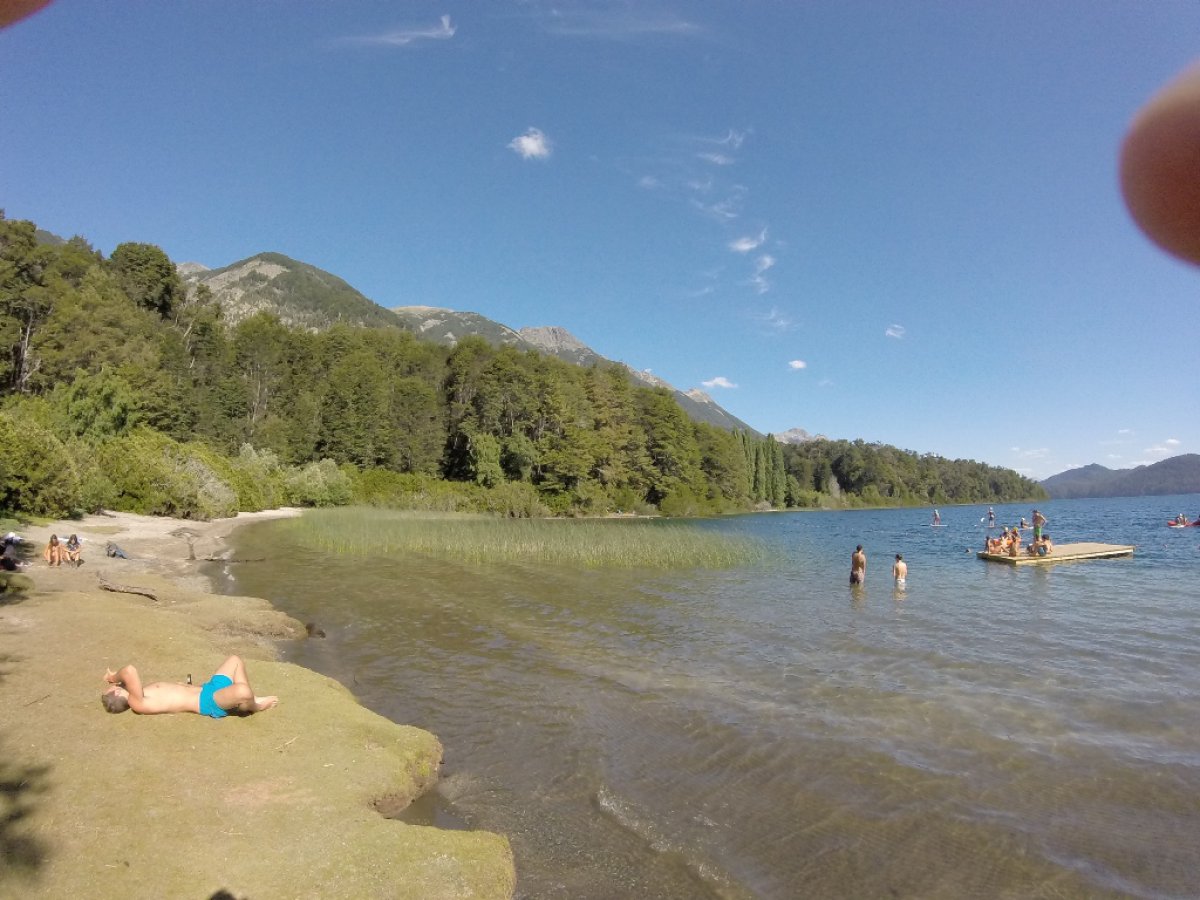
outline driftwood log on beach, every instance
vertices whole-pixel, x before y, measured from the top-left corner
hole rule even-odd
[[[156,594],[146,589],[137,587],[117,584],[106,579],[101,573],[96,573],[101,589],[113,592],[133,594],[147,597],[158,603],[159,599]]]

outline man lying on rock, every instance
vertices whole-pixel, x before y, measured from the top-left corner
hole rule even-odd
[[[238,656],[229,656],[204,685],[187,684],[171,682],[155,682],[144,686],[134,665],[126,665],[117,672],[106,670],[105,681],[110,685],[102,695],[102,703],[109,712],[119,713],[131,708],[135,714],[145,715],[184,712],[196,713],[218,719],[231,714],[244,716],[271,708],[279,701],[276,696],[256,697],[250,686],[243,661]]]

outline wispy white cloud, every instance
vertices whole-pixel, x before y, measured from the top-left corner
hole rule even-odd
[[[552,144],[548,137],[538,128],[530,127],[525,133],[513,139],[507,146],[523,158],[541,160],[548,159],[552,153]]]
[[[750,131],[736,131],[731,128],[723,138],[703,138],[700,140],[710,143],[725,146],[734,150],[739,149]]]
[[[746,191],[741,185],[733,185],[722,198],[712,202],[708,202],[696,196],[689,201],[693,207],[709,217],[723,223],[739,218]]]
[[[802,370],[807,368],[807,364],[804,360],[797,359],[789,361],[788,365],[790,369],[797,370]]]
[[[906,330],[904,326],[897,324],[890,324],[885,330],[885,336],[898,340],[903,339],[906,333]]]
[[[757,235],[753,235],[743,236],[735,239],[728,244],[729,249],[738,253],[749,253],[761,247],[766,240],[767,232],[765,228]]]
[[[662,182],[656,177],[649,175],[644,175],[638,181],[638,186],[643,189],[648,190],[653,190],[663,187]]]
[[[697,154],[697,158],[715,165],[722,166],[728,166],[733,165],[737,160],[733,157],[725,154],[719,153],[706,152]]]
[[[794,321],[789,317],[777,308],[773,307],[768,312],[753,316],[756,320],[765,325],[772,330],[782,332],[789,330],[794,326]]]
[[[611,40],[630,40],[642,37],[663,36],[694,37],[703,33],[703,29],[698,25],[673,13],[666,12],[658,13],[634,9],[608,10],[556,9],[542,21],[543,29],[552,34],[563,36]]]
[[[737,385],[724,376],[718,376],[713,379],[701,382],[702,386],[709,389],[718,388],[732,389],[737,387]]]
[[[1147,457],[1162,457],[1167,456],[1175,452],[1175,447],[1163,444],[1145,448],[1143,452]]]
[[[1168,446],[1173,447],[1177,447],[1181,444],[1180,440],[1173,438],[1167,438],[1164,443]]]
[[[421,41],[434,40],[448,40],[456,34],[457,27],[453,25],[449,15],[442,15],[437,26],[414,28],[401,28],[376,35],[342,38],[340,44],[376,45],[405,47]]]
[[[818,383],[818,387],[829,387],[834,385],[834,381],[830,378],[826,377],[821,379]]]
[[[764,294],[770,290],[770,282],[766,279],[765,273],[775,266],[776,260],[773,256],[766,254],[759,256],[755,263],[755,270],[750,282],[755,288],[757,293]]]
[[[1013,447],[1012,450],[1019,458],[1028,460],[1043,459],[1049,456],[1050,450],[1044,447],[1040,448],[1024,449],[1017,447]]]

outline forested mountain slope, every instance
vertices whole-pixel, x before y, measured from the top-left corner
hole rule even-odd
[[[518,345],[499,346],[473,334],[446,345],[423,340],[394,323],[369,328],[343,315],[325,327],[285,323],[277,313],[243,308],[231,320],[204,284],[189,291],[174,263],[155,245],[124,242],[106,258],[80,237],[56,244],[39,241],[34,223],[0,220],[0,510],[45,516],[103,508],[199,517],[219,516],[276,505],[317,505],[362,502],[433,509],[473,509],[524,515],[641,510],[690,515],[768,507],[885,505],[1013,500],[1041,495],[1040,487],[1008,470],[901,451],[885,445],[815,440],[793,446],[690,419],[668,389],[638,383],[624,366],[600,362],[586,368]],[[278,259],[260,257],[231,276],[247,303],[290,295]],[[347,286],[326,280],[330,305],[307,308],[328,318]]]
[[[206,269],[196,264],[187,264],[180,269],[185,285],[192,287],[204,286],[221,307],[223,319],[232,326],[260,312],[270,312],[287,325],[314,330],[326,328],[335,323],[380,327],[396,327],[397,321],[387,310],[371,301],[340,278],[318,268],[277,253],[262,253],[219,269]]]
[[[557,326],[514,329],[474,312],[415,305],[385,310],[343,280],[319,268],[276,253],[262,253],[219,269],[208,269],[196,263],[183,263],[177,268],[190,293],[203,286],[222,310],[222,319],[231,326],[259,312],[273,313],[286,325],[317,331],[338,323],[371,327],[404,327],[420,337],[450,347],[468,336],[479,336],[498,347],[509,346],[523,350],[533,349],[584,367],[612,362]],[[743,430],[757,434],[751,426],[731,415],[700,390],[683,391],[647,373],[625,366],[633,377],[652,386],[665,387],[693,419],[730,430]]]
[[[1200,493],[1200,454],[1184,454],[1155,463],[1126,470],[1114,470],[1095,464],[1063,472],[1044,480],[1041,484],[1053,498],[1111,497],[1122,496],[1159,496],[1173,494]]]

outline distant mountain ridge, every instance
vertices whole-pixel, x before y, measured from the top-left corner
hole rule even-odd
[[[1134,496],[1158,496],[1174,494],[1200,493],[1200,454],[1184,454],[1152,464],[1125,470],[1112,470],[1096,463],[1060,473],[1040,482],[1053,499]]]
[[[619,364],[641,383],[668,389],[691,418],[729,430],[741,430],[761,438],[759,432],[726,411],[701,390],[682,391],[645,371],[603,357],[559,326],[545,326],[516,330],[476,313],[426,306],[407,306],[388,309],[375,303],[341,279],[322,270],[277,253],[262,253],[222,268],[210,269],[197,263],[185,262],[176,267],[185,284],[192,289],[204,284],[222,307],[225,320],[233,325],[260,312],[271,312],[289,326],[318,331],[339,322],[370,327],[403,327],[423,339],[449,347],[468,336],[477,335],[494,345],[541,352],[583,367],[599,364]]]

